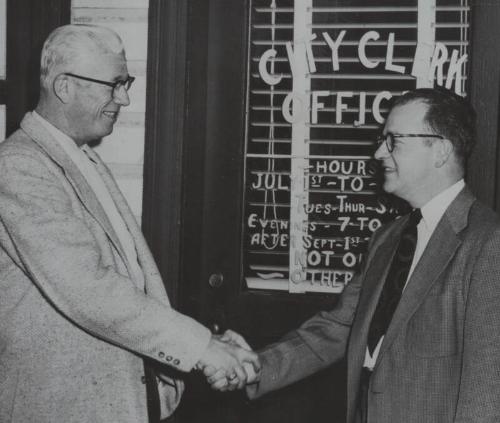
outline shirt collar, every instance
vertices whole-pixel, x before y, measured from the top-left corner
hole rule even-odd
[[[429,231],[433,231],[439,222],[446,210],[454,199],[465,186],[465,180],[461,179],[434,197],[421,208],[422,220]]]
[[[70,157],[75,163],[85,157],[82,151],[75,142],[74,140],[57,128],[44,118],[35,111],[33,111],[32,114],[44,127],[54,138],[57,142]]]

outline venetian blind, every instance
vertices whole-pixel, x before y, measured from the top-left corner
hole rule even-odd
[[[416,87],[440,85],[466,95],[470,8],[466,0],[380,0],[375,7],[367,0],[252,0],[250,4],[247,93],[247,125],[245,154],[244,243],[242,247],[244,279],[250,289],[285,290],[291,292],[341,292],[359,266],[371,235],[378,227],[404,211],[404,205],[380,191],[378,166],[373,162],[374,140],[384,120],[390,99]]]

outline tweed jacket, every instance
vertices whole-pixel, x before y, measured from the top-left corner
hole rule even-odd
[[[181,371],[190,371],[207,347],[210,335],[209,330],[192,319],[172,309],[157,268],[138,226],[110,172],[94,152],[92,158],[132,236],[137,251],[138,261],[144,275],[144,283],[133,280],[125,255],[106,214],[82,174],[44,127],[28,112],[21,124],[21,128],[0,145],[0,422],[74,423],[146,423],[147,419],[143,358],[152,359]],[[181,381],[165,376],[168,383],[160,400],[171,413],[179,401],[183,386]]]
[[[468,188],[464,188],[446,210],[411,276],[386,334],[369,383],[367,416],[369,423],[433,423],[500,422],[500,226],[497,216],[473,197]],[[253,398],[291,383],[329,365],[347,354],[347,423],[360,423],[359,394],[361,372],[365,356],[369,326],[401,232],[408,217],[403,217],[378,230],[372,238],[363,269],[345,289],[333,311],[319,313],[279,342],[266,348],[261,355],[263,366],[261,381],[246,391]]]

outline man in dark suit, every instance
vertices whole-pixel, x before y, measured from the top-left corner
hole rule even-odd
[[[500,422],[500,259],[500,226],[497,216],[475,198],[463,182],[465,163],[473,144],[474,114],[463,99],[450,93],[431,89],[418,89],[397,98],[388,116],[374,157],[381,162],[384,173],[384,190],[406,200],[415,209],[411,213],[381,228],[373,235],[362,270],[345,289],[336,308],[332,311],[319,313],[280,341],[261,350],[262,370],[255,384],[246,386],[248,395],[254,398],[292,383],[328,366],[346,355],[348,363],[347,422],[391,423]],[[215,388],[227,389],[226,381],[215,373],[210,378]]]

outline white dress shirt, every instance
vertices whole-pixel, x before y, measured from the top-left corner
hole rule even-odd
[[[465,187],[465,181],[462,179],[457,182],[434,197],[421,208],[422,218],[417,227],[417,243],[413,259],[407,279],[405,284],[405,288],[434,231],[446,210],[459,193]],[[367,347],[365,354],[364,366],[372,370],[375,365],[384,337],[382,336],[374,350],[373,355],[370,354]]]
[[[71,159],[85,178],[104,210],[116,234],[124,252],[132,273],[131,277],[137,282],[138,286],[144,285],[144,276],[138,262],[137,253],[133,239],[109,192],[94,164],[84,151],[91,149],[85,143],[80,149],[73,140],[50,123],[33,110],[33,116],[45,127]]]

